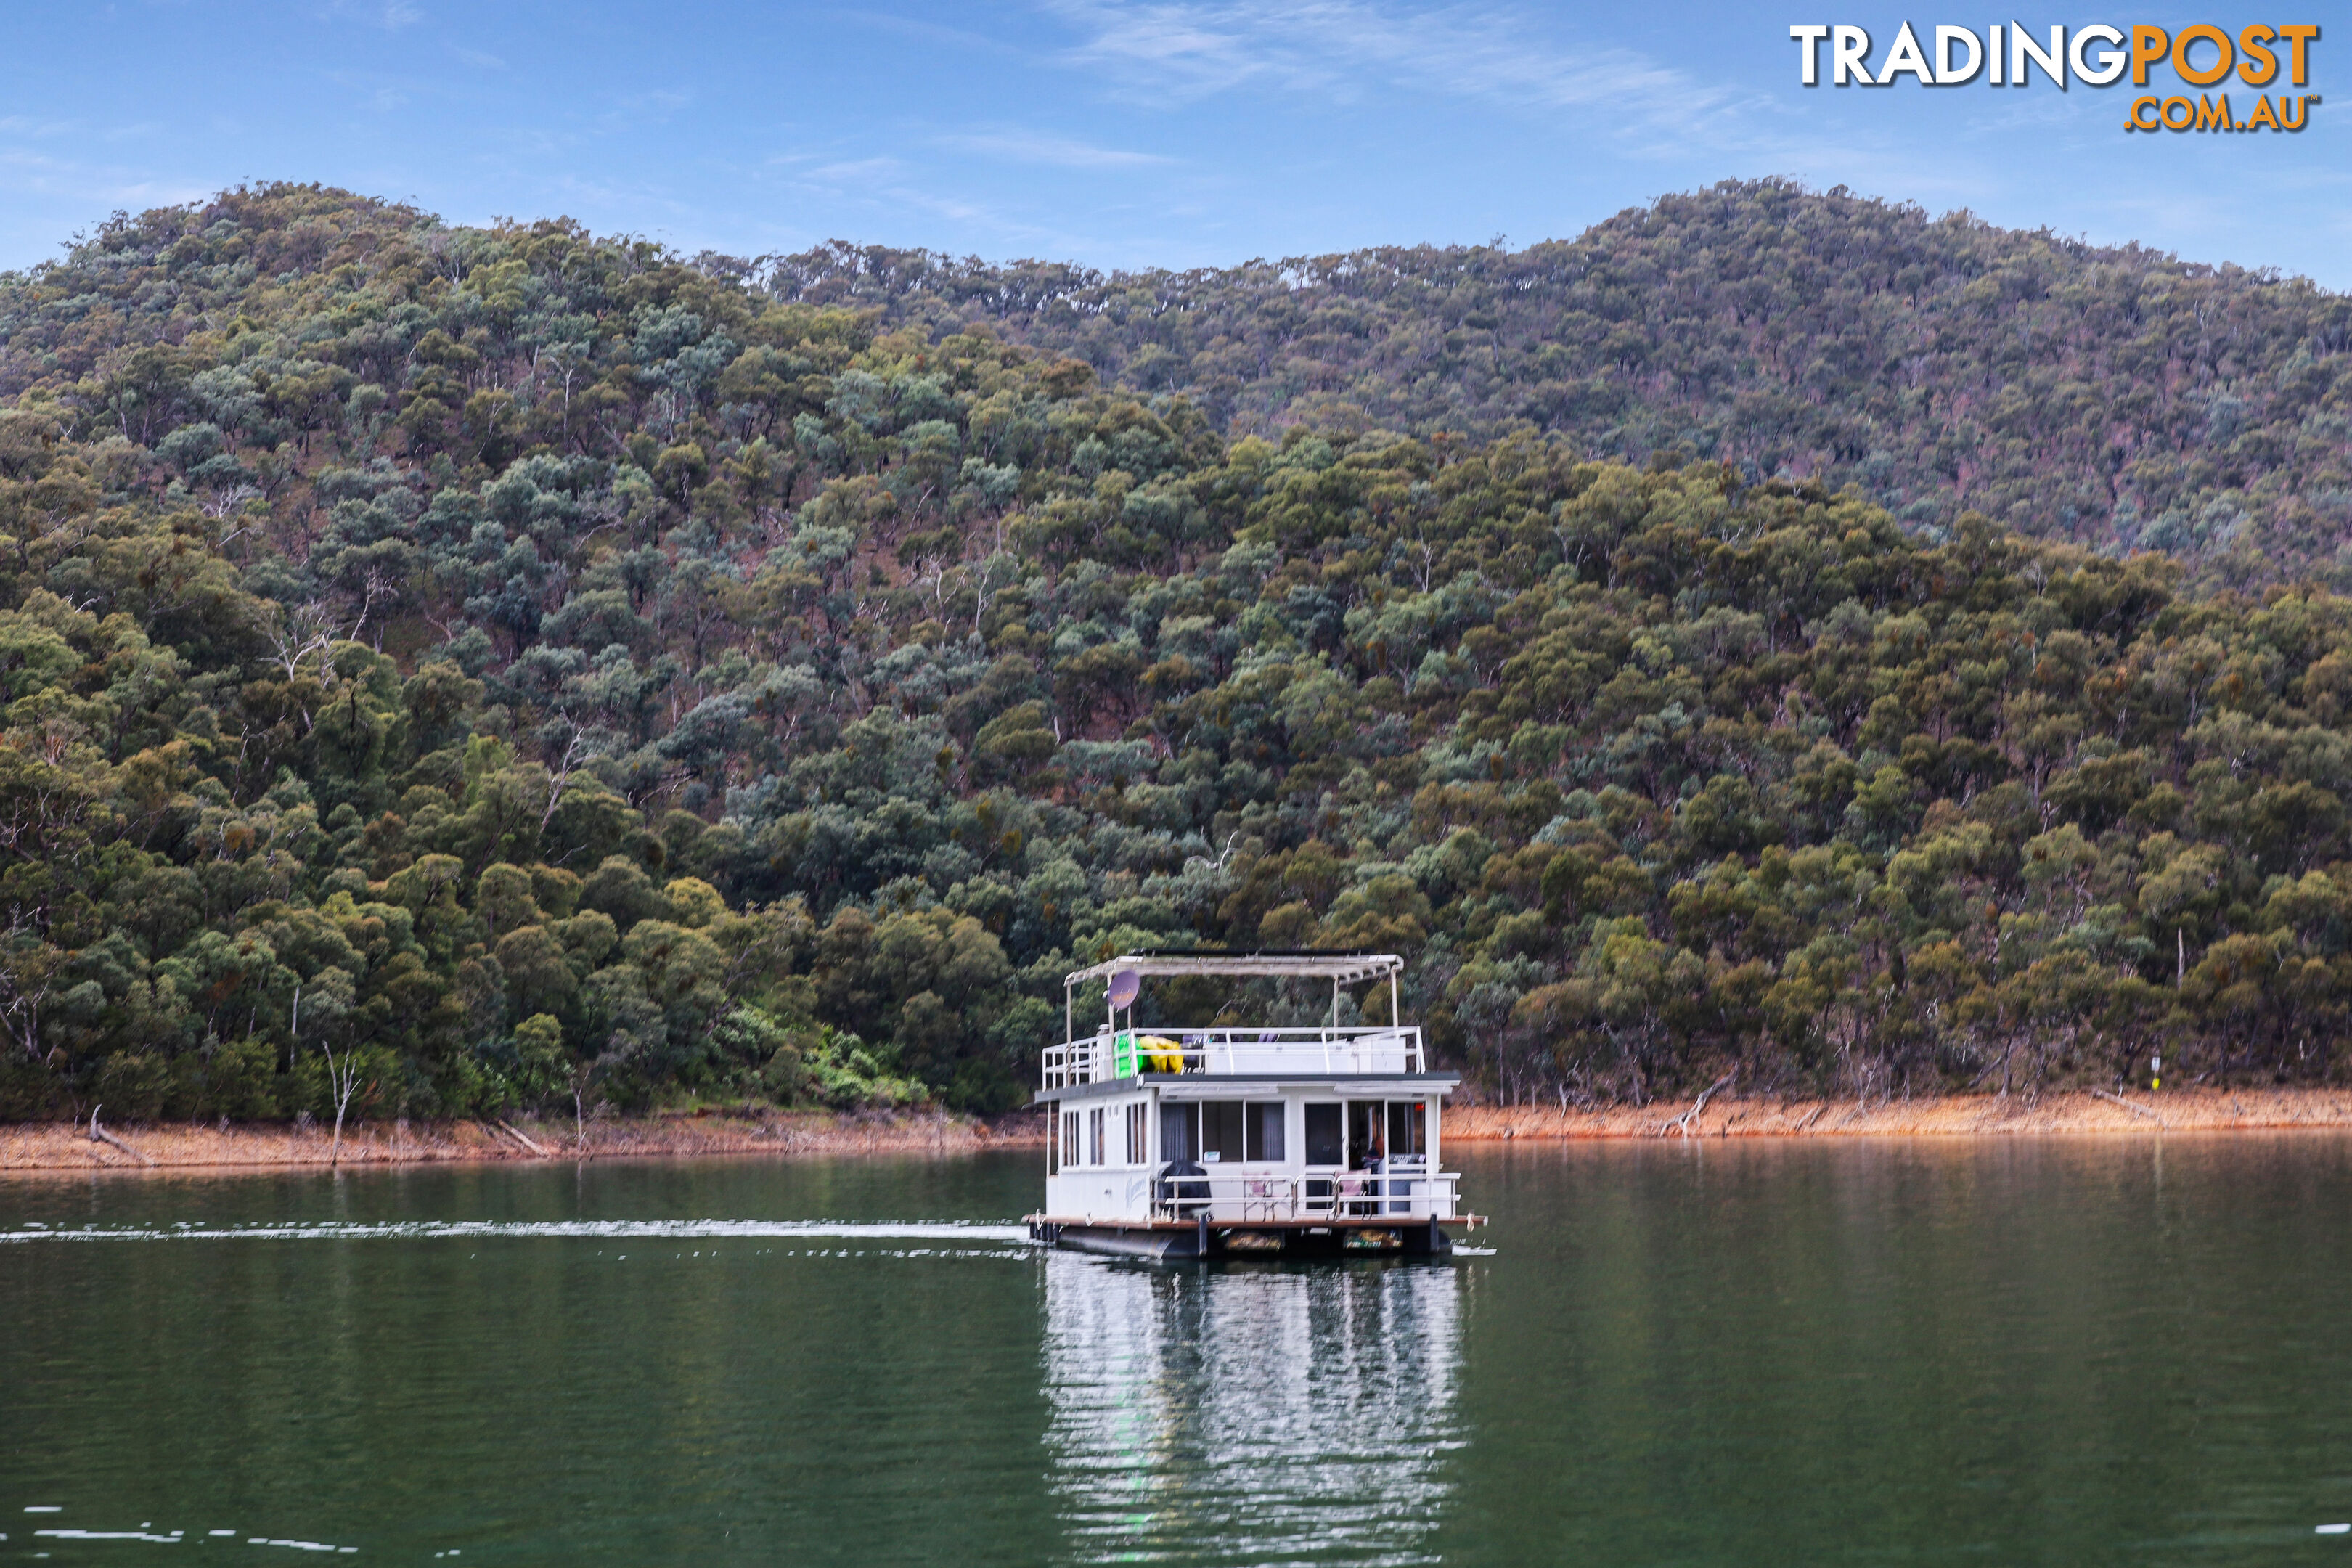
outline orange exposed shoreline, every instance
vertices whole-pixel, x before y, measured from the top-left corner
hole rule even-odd
[[[345,1131],[339,1159],[345,1167],[746,1154],[964,1153],[996,1147],[1043,1146],[1043,1127],[1023,1122],[996,1126],[969,1117],[915,1113],[877,1115],[785,1112],[767,1115],[703,1114],[591,1121],[581,1138],[569,1121],[370,1123]],[[106,1137],[93,1141],[87,1123],[0,1123],[0,1172],[181,1169],[248,1170],[325,1167],[337,1159],[329,1128],[159,1123],[100,1127]]]
[[[2047,1092],[2031,1100],[2022,1096],[1941,1096],[1883,1101],[1711,1099],[1694,1115],[1690,1099],[1582,1110],[1537,1106],[1465,1105],[1446,1110],[1443,1134],[1447,1141],[1592,1140],[1673,1137],[1868,1137],[2134,1136],[2175,1131],[2215,1132],[2292,1129],[2352,1130],[2352,1089],[2268,1089]]]
[[[1947,1096],[1883,1101],[1709,1099],[1695,1114],[1689,1099],[1584,1110],[1464,1103],[1447,1109],[1443,1134],[1448,1142],[1628,1140],[1659,1138],[2124,1136],[2296,1129],[2352,1131],[2352,1089],[2189,1089],[2114,1094],[2072,1091],[2038,1096]],[[706,1113],[591,1121],[580,1141],[569,1123],[560,1121],[373,1123],[346,1131],[340,1163],[352,1167],[752,1154],[962,1154],[993,1148],[1040,1148],[1047,1136],[1043,1120],[1017,1115],[994,1123],[947,1114]],[[328,1166],[335,1157],[326,1129],[172,1123],[102,1127],[107,1139],[92,1140],[87,1123],[0,1123],[0,1172],[294,1169]]]

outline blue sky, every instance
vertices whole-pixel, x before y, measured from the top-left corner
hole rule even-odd
[[[2352,27],[2313,47],[2311,89],[2327,97],[2302,135],[2137,135],[2122,130],[2130,89],[1801,88],[1790,22],[1858,22],[1885,48],[1898,26],[2009,20],[2008,8],[1803,10],[1670,0],[1602,7],[1406,0],[970,0],[966,5],[509,4],[417,0],[301,4],[119,1],[110,5],[16,5],[0,26],[12,68],[0,88],[0,268],[31,265],[111,210],[184,201],[246,179],[315,180],[415,202],[457,222],[567,214],[594,227],[749,256],[834,238],[1119,267],[1208,265],[1381,244],[1558,238],[1663,193],[1771,174],[2106,242],[2137,239],[2194,259],[2273,268],[2352,288]],[[2028,12],[2029,25],[2278,21],[2271,10],[2205,5],[2176,12]]]

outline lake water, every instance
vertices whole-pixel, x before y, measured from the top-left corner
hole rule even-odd
[[[1460,1153],[1489,1254],[1450,1262],[1150,1268],[1030,1250],[1013,1224],[1036,1199],[1042,1162],[1029,1157],[516,1167],[273,1177],[7,1180],[0,1192],[0,1563],[214,1559],[566,1563],[2352,1563],[2352,1140],[2244,1137],[2225,1141],[1517,1146]]]

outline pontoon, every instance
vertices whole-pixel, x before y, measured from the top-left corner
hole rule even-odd
[[[1156,1259],[1364,1254],[1442,1255],[1453,1250],[1449,1229],[1476,1223],[1458,1209],[1457,1176],[1441,1166],[1441,1104],[1459,1076],[1430,1070],[1421,1031],[1400,1021],[1397,955],[1365,952],[1132,952],[1066,976],[1066,1042],[1045,1049],[1037,1101],[1053,1109],[1045,1208],[1027,1222],[1037,1240],[1075,1249]],[[1329,982],[1329,1020],[1306,1027],[1210,1025],[1136,1028],[1135,1007],[1146,980]],[[1387,1025],[1340,1025],[1341,998],[1349,985],[1387,991]],[[1076,996],[1095,984],[1105,986],[1105,1021],[1086,1038],[1075,1031]]]

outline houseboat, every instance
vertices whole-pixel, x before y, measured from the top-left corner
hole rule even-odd
[[[1129,952],[1066,976],[1065,1043],[1045,1048],[1037,1101],[1052,1110],[1045,1207],[1027,1221],[1033,1237],[1049,1246],[1161,1260],[1282,1256],[1447,1255],[1453,1230],[1477,1223],[1458,1209],[1457,1175],[1442,1168],[1441,1105],[1459,1076],[1430,1071],[1421,1029],[1402,1024],[1397,1000],[1401,957],[1370,952],[1182,951]],[[1328,1020],[1307,1027],[1214,1024],[1136,1027],[1135,1009],[1147,982],[1279,983],[1330,986]],[[1342,994],[1355,985],[1386,993],[1387,1025],[1340,1024]],[[1077,995],[1103,985],[1105,1017],[1083,1038],[1075,1028]]]

